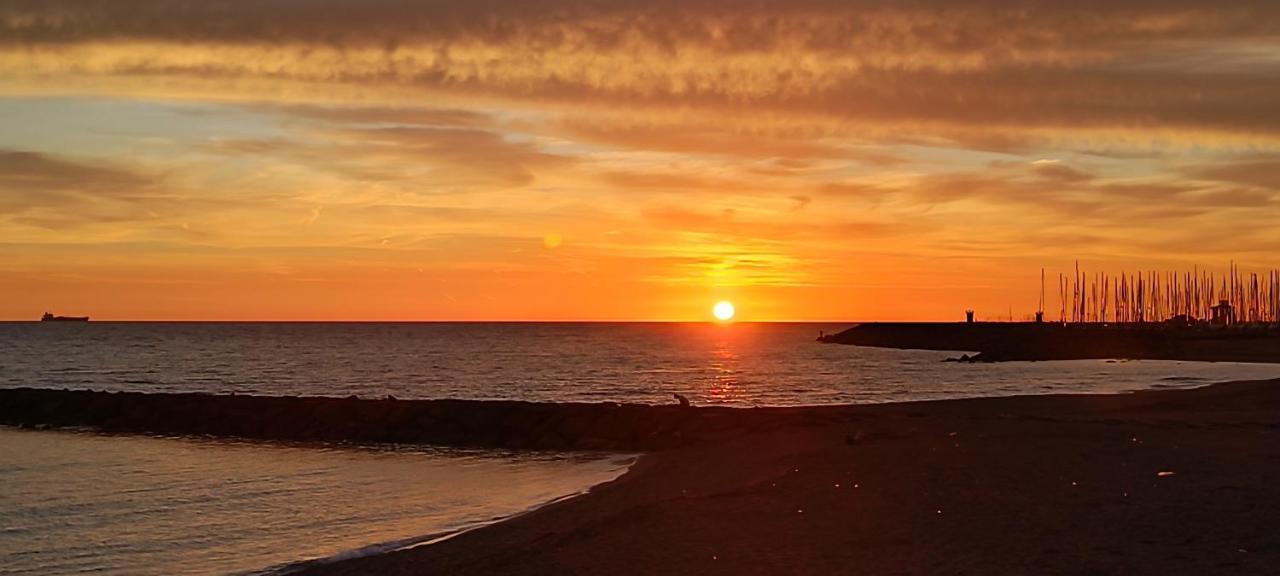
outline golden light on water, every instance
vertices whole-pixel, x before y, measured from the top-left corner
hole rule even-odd
[[[735,305],[728,301],[719,301],[713,308],[713,314],[718,321],[725,322],[732,320],[736,313]]]

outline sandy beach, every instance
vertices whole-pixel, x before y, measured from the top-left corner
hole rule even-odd
[[[1280,381],[1226,383],[1199,389],[1112,395],[1034,396],[789,410],[787,418],[758,419],[741,434],[644,455],[629,473],[580,497],[428,547],[314,567],[305,572],[312,575],[401,574],[1142,574],[1275,574],[1280,561]]]

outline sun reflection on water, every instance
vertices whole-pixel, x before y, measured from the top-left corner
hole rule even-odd
[[[725,333],[713,343],[708,363],[710,378],[705,395],[708,401],[714,403],[733,403],[742,401],[744,396],[740,386],[740,377],[742,373],[742,349],[750,339],[741,330],[730,333]]]

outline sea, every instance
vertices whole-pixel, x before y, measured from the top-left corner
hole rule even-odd
[[[698,405],[781,406],[887,402],[1025,394],[1122,392],[1199,386],[1222,381],[1280,377],[1280,365],[1159,361],[1067,361],[970,364],[942,362],[959,353],[867,348],[817,343],[818,334],[838,332],[851,324],[760,323],[0,323],[0,386],[136,391],[417,398],[515,399],[548,402],[672,403],[676,393]],[[98,434],[88,431],[36,431],[0,428],[0,574],[286,574],[302,565],[423,545],[581,493],[623,474],[636,455],[604,453],[527,453],[387,445],[316,445]]]

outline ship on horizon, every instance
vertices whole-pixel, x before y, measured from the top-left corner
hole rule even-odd
[[[77,317],[73,316],[59,316],[45,311],[41,319],[41,322],[89,322],[89,316],[81,316]]]

